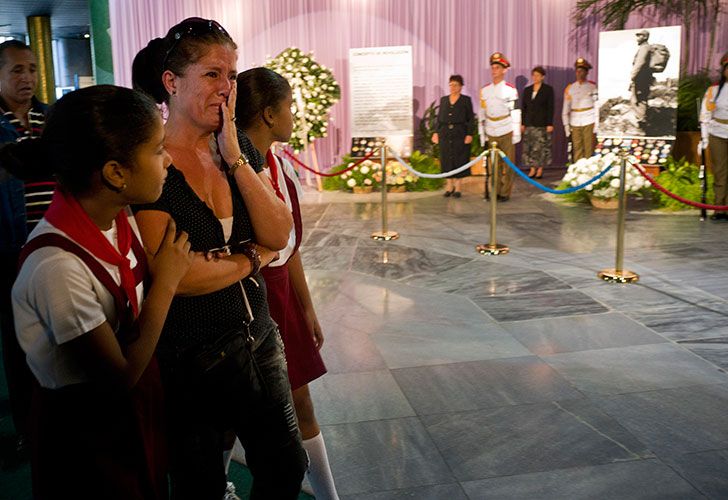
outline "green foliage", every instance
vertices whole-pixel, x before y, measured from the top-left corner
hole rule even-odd
[[[589,203],[589,193],[586,189],[582,189],[575,192],[565,194],[557,196],[561,199],[572,202],[582,202]],[[567,181],[563,181],[554,188],[560,190],[571,188],[571,184]]]
[[[409,161],[411,166],[416,170],[423,173],[434,174],[440,173],[440,168],[438,162],[432,157],[416,150],[412,154]],[[430,179],[420,177],[414,184],[410,184],[407,189],[411,191],[430,191],[440,189],[444,184],[444,179]]]
[[[348,186],[346,184],[346,180],[337,175],[333,177],[323,177],[322,182],[322,188],[325,190],[348,190]],[[327,173],[334,173],[339,172],[347,168],[347,166],[356,159],[352,159],[350,155],[344,155],[341,163],[331,168],[331,170]]]
[[[680,81],[678,88],[677,131],[700,131],[700,125],[698,117],[699,113],[699,104],[711,82],[707,70],[696,74],[684,76]]]
[[[665,164],[666,168],[656,177],[656,181],[668,190],[684,198],[694,201],[700,201],[702,192],[701,183],[699,176],[700,171],[698,166],[689,162],[683,158],[678,161],[670,156]],[[691,207],[671,198],[663,193],[655,190],[656,195],[654,199],[657,201],[659,207],[672,211],[692,209]],[[709,201],[714,199],[712,174],[708,173],[708,189],[707,198]]]

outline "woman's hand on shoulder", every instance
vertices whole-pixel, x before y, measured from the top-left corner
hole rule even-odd
[[[164,286],[168,286],[172,292],[175,292],[181,280],[187,273],[192,263],[194,254],[191,250],[191,243],[189,242],[187,233],[183,231],[178,234],[174,220],[170,218],[160,245],[153,258],[150,263],[150,272],[154,284],[160,284]]]
[[[225,162],[230,166],[241,156],[241,152],[237,136],[237,129],[235,121],[235,110],[237,94],[236,82],[233,82],[231,90],[226,103],[221,104],[222,127],[217,136],[217,140],[220,153]]]

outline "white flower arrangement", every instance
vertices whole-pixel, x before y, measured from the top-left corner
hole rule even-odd
[[[328,114],[330,109],[340,98],[340,88],[330,69],[317,63],[313,58],[313,53],[303,53],[299,48],[291,47],[266,62],[265,66],[277,72],[287,79],[293,90],[294,98],[293,106],[294,122],[294,129],[289,143],[295,152],[299,152],[316,139],[326,137],[328,130]]]
[[[583,184],[603,171],[608,165],[612,165],[610,171],[598,181],[583,188],[591,195],[598,198],[608,199],[617,197],[619,192],[621,161],[615,153],[609,153],[603,156],[597,155],[587,158],[583,158],[572,164],[568,168],[561,185],[566,185],[574,187]],[[625,178],[625,189],[627,193],[639,193],[650,185],[631,164],[634,158],[629,158]]]

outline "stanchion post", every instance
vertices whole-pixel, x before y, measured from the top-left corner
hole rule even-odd
[[[602,280],[611,282],[628,283],[633,283],[638,281],[639,275],[631,271],[624,269],[623,261],[624,259],[624,239],[627,196],[625,186],[626,181],[627,159],[627,154],[623,153],[622,157],[620,175],[618,217],[616,251],[615,268],[602,270],[596,275]]]
[[[371,234],[372,239],[380,241],[389,241],[397,239],[399,236],[398,232],[388,230],[387,196],[387,176],[386,167],[387,155],[386,150],[387,148],[386,143],[383,143],[380,149],[381,157],[382,176],[381,189],[382,197],[381,201],[382,223],[382,230]]]
[[[510,251],[508,246],[497,243],[496,236],[497,208],[497,190],[499,178],[499,163],[497,143],[491,141],[489,153],[490,157],[489,161],[491,170],[490,203],[490,239],[488,244],[481,244],[476,246],[476,251],[481,254],[486,255],[501,255],[506,254]]]

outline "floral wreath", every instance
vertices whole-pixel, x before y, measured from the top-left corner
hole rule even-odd
[[[332,72],[329,68],[319,64],[313,59],[313,52],[306,53],[292,46],[266,62],[265,66],[281,75],[289,81],[293,91],[293,99],[294,129],[289,143],[295,152],[299,152],[316,139],[326,137],[328,132],[329,109],[340,99],[340,87],[336,81]]]

